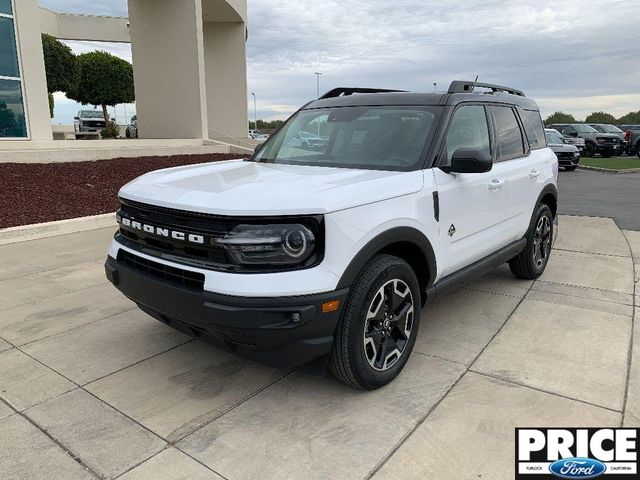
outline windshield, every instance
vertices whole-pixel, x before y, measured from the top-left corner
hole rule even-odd
[[[578,124],[572,126],[580,133],[597,133],[597,129],[596,131],[593,127],[586,125],[582,125]]]
[[[103,113],[99,111],[95,110],[97,111],[81,111],[79,117],[84,118],[98,118],[103,119]]]
[[[550,144],[563,144],[564,142],[562,135],[556,132],[551,132],[547,131],[546,134],[547,142]]]
[[[612,133],[616,134],[623,133],[623,131],[613,125],[610,125],[606,124],[604,125],[600,125],[600,127],[604,133]]]
[[[435,125],[437,107],[393,107],[356,106],[352,107],[326,108],[299,111],[274,135],[265,144],[254,156],[253,161],[270,163],[335,167],[392,170],[409,170],[416,167],[423,159],[422,155]]]

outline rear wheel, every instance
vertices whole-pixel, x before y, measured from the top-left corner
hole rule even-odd
[[[546,267],[550,256],[553,236],[553,216],[549,207],[544,204],[539,204],[534,215],[534,220],[529,229],[525,237],[527,241],[525,249],[516,257],[509,261],[510,270],[516,277],[524,279],[536,279],[543,273]]]
[[[420,293],[418,281],[412,268],[402,259],[388,255],[378,255],[369,262],[354,284],[343,316],[337,328],[329,366],[333,374],[341,381],[354,387],[369,390],[381,387],[394,379],[405,365],[413,348],[418,331],[420,316]]]

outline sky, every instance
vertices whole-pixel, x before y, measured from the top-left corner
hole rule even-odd
[[[257,95],[258,119],[285,119],[299,107],[316,96],[316,72],[321,72],[321,92],[340,86],[375,87],[422,91],[446,90],[451,80],[479,77],[479,81],[508,85],[522,90],[539,103],[544,117],[558,110],[571,113],[581,120],[590,112],[603,110],[618,116],[640,109],[640,32],[637,23],[640,12],[639,0],[460,0],[456,2],[424,0],[249,0],[249,37],[247,45],[248,89]],[[39,0],[40,5],[55,11],[120,16],[127,16],[126,0]],[[67,42],[76,53],[99,48],[131,60],[130,45],[87,42]],[[55,123],[70,123],[78,105],[58,94]],[[118,122],[124,119],[124,106],[116,110]],[[253,101],[250,96],[249,118],[253,118]],[[130,115],[135,109],[131,104],[126,112]]]

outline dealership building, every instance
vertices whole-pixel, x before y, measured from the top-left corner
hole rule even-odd
[[[47,142],[53,139],[50,117],[41,36],[44,32],[60,39],[131,43],[133,61],[139,136],[144,139],[168,139],[217,140],[233,144],[233,139],[246,139],[248,134],[246,62],[245,47],[247,36],[247,0],[128,0],[129,18],[57,13],[39,7],[36,0],[0,0],[0,142]]]

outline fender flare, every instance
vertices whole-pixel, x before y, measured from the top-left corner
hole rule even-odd
[[[557,209],[558,198],[558,191],[555,185],[550,183],[545,186],[542,190],[538,197],[534,206],[534,212],[538,205],[542,202],[542,198],[550,194],[553,196],[556,202],[556,207]],[[557,210],[554,213],[554,217],[557,216]]]
[[[336,289],[347,288],[353,284],[368,261],[381,251],[395,243],[402,242],[409,243],[417,247],[426,260],[428,271],[428,276],[425,283],[427,287],[432,286],[437,274],[437,264],[435,254],[431,243],[425,235],[417,229],[410,227],[397,227],[386,231],[378,235],[368,242],[356,255],[351,261],[340,278]]]

